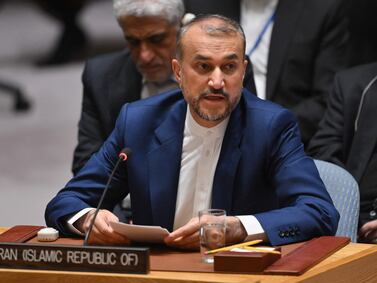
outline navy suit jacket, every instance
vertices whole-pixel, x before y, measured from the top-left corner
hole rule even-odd
[[[244,90],[241,100],[231,115],[224,138],[214,178],[212,193],[212,207],[225,209],[229,215],[254,215],[261,224],[272,244],[276,245],[305,240],[317,236],[335,234],[339,216],[319,176],[312,159],[305,155],[300,138],[298,127],[293,115],[287,110],[270,102],[264,101]],[[183,135],[187,105],[179,90],[124,105],[122,109],[113,132],[98,152],[94,154],[84,167],[48,205],[45,214],[47,225],[57,228],[64,233],[68,233],[65,226],[67,217],[87,207],[96,207],[121,148],[128,147],[132,148],[133,154],[124,167],[117,171],[103,206],[110,209],[130,192],[131,198],[133,220],[135,224],[150,225],[159,225],[171,230],[173,226],[182,150]]]

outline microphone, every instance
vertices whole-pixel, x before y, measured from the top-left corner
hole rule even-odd
[[[120,163],[125,161],[130,157],[132,152],[130,148],[125,148],[123,149],[122,149],[118,156],[119,157],[116,164],[115,165],[108,180],[97,207],[96,209],[93,217],[88,230],[86,233],[83,246],[87,246],[88,244],[88,240],[91,233],[98,213],[105,197],[109,188],[109,186],[118,167]]]

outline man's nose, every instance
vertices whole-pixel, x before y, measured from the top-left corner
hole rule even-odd
[[[215,68],[211,74],[209,78],[208,85],[213,88],[216,89],[222,89],[224,86],[225,85],[223,72],[222,72],[220,68]]]
[[[152,49],[145,43],[141,43],[140,48],[139,59],[141,62],[142,63],[148,63],[152,61],[155,55]]]

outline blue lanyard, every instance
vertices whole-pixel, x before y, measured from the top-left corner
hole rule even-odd
[[[259,34],[253,46],[250,51],[249,50],[248,56],[251,57],[252,53],[257,49],[263,37],[270,25],[274,22],[276,13],[276,10],[275,10],[268,19],[263,28]]]

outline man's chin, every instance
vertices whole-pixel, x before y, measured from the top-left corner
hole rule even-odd
[[[200,111],[196,114],[200,115],[198,116],[207,121],[209,121],[214,122],[223,120],[225,118],[230,115],[229,114],[226,110],[222,111]]]

